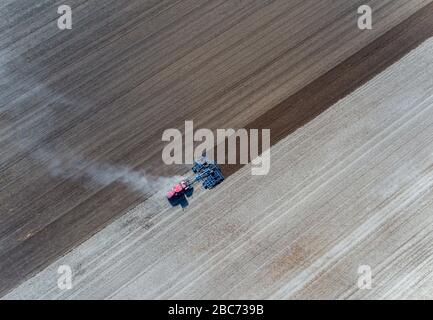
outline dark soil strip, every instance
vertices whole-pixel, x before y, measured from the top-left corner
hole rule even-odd
[[[428,5],[357,53],[295,94],[280,103],[270,110],[247,125],[247,129],[258,129],[271,128],[271,145],[276,144],[282,139],[310,121],[341,99],[346,96],[400,59],[427,39],[433,36],[433,3]],[[243,165],[222,165],[224,175],[229,176],[240,169]]]

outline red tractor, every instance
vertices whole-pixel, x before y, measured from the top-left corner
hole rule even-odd
[[[186,192],[191,187],[187,181],[181,181],[181,182],[172,187],[172,189],[171,190],[167,192],[167,198],[170,199],[174,198],[186,193]]]

